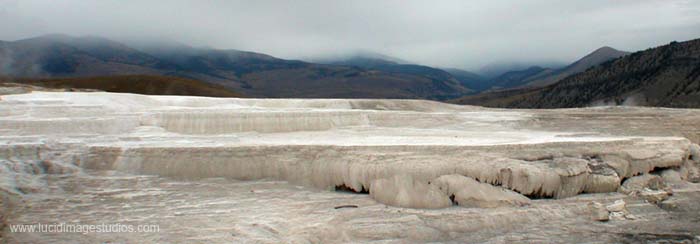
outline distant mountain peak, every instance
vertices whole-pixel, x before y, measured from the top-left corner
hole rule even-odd
[[[565,68],[570,70],[570,74],[581,72],[591,67],[609,60],[621,57],[629,54],[629,52],[621,51],[608,46],[604,46],[595,50],[569,66]]]
[[[587,61],[595,60],[599,61],[608,58],[601,64],[590,66],[581,72],[570,75],[548,86],[538,87],[527,87],[505,91],[486,93],[475,96],[465,97],[455,100],[457,103],[505,107],[532,108],[552,108],[609,105],[657,106],[670,107],[700,107],[700,71],[700,39],[681,42],[676,42],[627,55],[627,52],[606,48],[590,54],[568,67],[567,70],[584,67]]]
[[[49,33],[51,34],[46,34],[28,38],[24,39],[16,40],[18,41],[37,40],[57,40],[74,38],[75,37],[66,34],[56,33]]]
[[[603,46],[586,55],[575,62],[567,66],[539,76],[537,77],[531,77],[521,84],[525,86],[538,87],[553,84],[571,75],[582,72],[590,68],[610,60],[618,58],[629,54],[629,52],[621,51],[608,46]]]
[[[358,61],[370,61],[371,63],[392,64],[413,64],[411,62],[394,57],[383,54],[377,52],[365,50],[357,50],[353,51],[343,53],[307,59],[311,62],[330,64],[354,63],[358,63]]]
[[[629,52],[623,51],[607,46],[604,46],[597,49],[585,56],[580,60],[583,60],[588,58],[597,57],[607,58],[623,56],[630,53]]]
[[[596,52],[603,51],[620,51],[612,47],[608,46],[604,46],[602,47],[601,47],[595,50],[594,53]]]

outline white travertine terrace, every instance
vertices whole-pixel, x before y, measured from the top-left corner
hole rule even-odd
[[[52,145],[72,144],[71,149],[80,162],[62,162],[86,168],[189,178],[227,177],[237,179],[275,179],[327,189],[342,185],[356,191],[371,189],[373,181],[403,174],[425,182],[444,175],[457,174],[510,189],[528,195],[566,197],[585,192],[603,192],[616,190],[622,179],[658,168],[680,167],[688,156],[691,143],[683,138],[644,138],[567,136],[573,133],[518,129],[508,125],[529,118],[529,113],[521,111],[491,110],[415,100],[370,100],[226,99],[99,93],[34,93],[3,97],[3,110],[6,115],[0,119],[8,142],[19,139],[30,140],[31,136],[48,135],[33,142],[37,150],[55,150]],[[592,157],[602,161],[600,168],[611,168],[606,175],[591,171]],[[562,148],[555,153],[538,149],[543,147]],[[76,146],[73,137],[87,137]]]
[[[528,198],[568,198],[584,193],[617,192],[625,179],[661,169],[671,170],[684,181],[697,177],[698,146],[684,137],[636,132],[655,125],[639,123],[621,134],[601,124],[600,128],[568,126],[570,122],[544,121],[543,117],[562,114],[608,113],[597,108],[553,111],[489,109],[415,100],[277,99],[252,99],[152,96],[95,92],[85,93],[35,93],[2,96],[0,103],[0,187],[5,194],[20,195],[42,192],[48,183],[41,178],[42,174],[79,175],[86,170],[101,172],[115,171],[135,175],[156,175],[184,181],[220,177],[237,180],[278,180],[322,190],[344,189],[367,193],[379,202],[394,206],[414,208],[446,208],[454,204],[469,207],[517,207],[531,204]],[[636,109],[619,113],[637,114]],[[658,113],[680,113],[674,109]]]

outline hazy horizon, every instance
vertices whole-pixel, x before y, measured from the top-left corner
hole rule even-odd
[[[282,58],[307,60],[348,54],[357,51],[374,52],[420,64],[438,67],[452,67],[475,71],[495,63],[550,64],[568,64],[602,46],[607,46],[626,51],[635,51],[665,44],[673,40],[682,41],[700,37],[700,2],[683,0],[593,1],[562,2],[538,0],[525,3],[516,1],[442,1],[438,3],[419,1],[353,1],[349,2],[329,1],[306,1],[302,2],[282,1],[170,1],[166,4],[156,1],[84,1],[0,0],[0,19],[5,27],[0,34],[0,39],[10,41],[55,33],[77,36],[99,36],[123,42],[162,41],[173,41],[195,46],[205,46],[220,49],[234,49],[264,53]]]

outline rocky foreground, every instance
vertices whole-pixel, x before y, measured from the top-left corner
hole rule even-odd
[[[0,97],[0,183],[3,225],[70,222],[86,224],[112,223],[159,224],[160,233],[13,233],[6,226],[1,234],[4,242],[85,242],[253,242],[272,243],[287,242],[312,243],[347,242],[562,242],[609,242],[700,241],[700,125],[700,110],[624,107],[607,107],[549,110],[504,110],[413,100],[269,99],[234,99],[101,93],[38,92]]]

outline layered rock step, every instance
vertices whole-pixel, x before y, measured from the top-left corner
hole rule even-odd
[[[584,193],[615,192],[623,185],[623,189],[645,184],[635,176],[655,171],[673,170],[685,181],[695,165],[690,152],[694,145],[687,140],[678,138],[657,138],[599,142],[575,142],[521,145],[475,146],[439,146],[435,145],[367,146],[305,145],[211,146],[203,145],[184,147],[125,147],[118,145],[31,144],[0,147],[7,170],[29,167],[26,172],[43,173],[70,172],[75,166],[93,170],[116,170],[136,174],[147,174],[186,179],[221,177],[243,180],[257,180],[261,179],[282,180],[323,189],[334,189],[339,186],[358,192],[367,192],[381,202],[404,207],[443,207],[455,204],[470,206],[499,206],[501,201],[522,204],[523,197],[510,197],[490,203],[492,194],[479,194],[478,192],[499,192],[505,195],[515,194],[538,198],[562,198]],[[409,198],[398,200],[385,200],[387,195],[398,198],[402,194]],[[413,199],[412,195],[431,199]]]
[[[457,205],[471,207],[492,207],[527,204],[529,198],[565,198],[584,193],[600,193],[631,189],[641,180],[638,176],[679,182],[700,180],[698,165],[700,157],[697,145],[682,137],[636,134],[644,128],[653,128],[654,124],[638,123],[636,111],[628,122],[633,128],[621,135],[567,126],[574,122],[540,121],[542,111],[488,109],[415,100],[277,99],[227,99],[100,93],[34,93],[5,96],[0,104],[0,161],[2,165],[2,187],[5,193],[24,194],[42,190],[39,174],[78,174],[81,169],[109,170],[186,179],[221,177],[242,180],[281,180],[322,189],[342,189],[366,193],[382,203],[404,207],[435,208]],[[585,113],[606,114],[597,110],[560,110],[561,115]],[[557,130],[547,130],[541,126],[554,124]],[[624,118],[625,112],[615,111],[616,116]],[[657,113],[678,113],[666,110]]]

